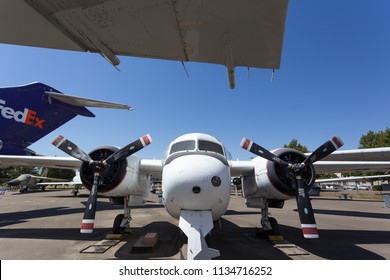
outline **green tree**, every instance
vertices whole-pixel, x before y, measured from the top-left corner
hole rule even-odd
[[[10,167],[5,169],[6,174],[5,178],[13,179],[23,174],[29,174],[38,175],[38,171],[36,168],[26,167]]]
[[[299,151],[303,153],[308,153],[309,151],[307,147],[300,144],[297,139],[292,139],[288,145],[284,144],[284,147],[287,148],[291,148]]]
[[[75,176],[76,175],[75,170],[71,169],[49,169],[47,176],[48,177],[54,178],[58,178],[71,181]]]
[[[390,145],[390,130],[387,126],[386,130],[382,131],[375,132],[370,130],[367,134],[361,136],[359,143],[359,149],[368,148],[389,147]]]
[[[359,149],[372,148],[386,147],[390,147],[390,129],[387,127],[384,131],[380,130],[377,132],[375,132],[371,130],[367,132],[367,134],[361,136],[359,143]],[[352,176],[359,176],[378,175],[383,174],[380,172],[353,172],[349,173],[343,173],[344,178],[345,177]]]

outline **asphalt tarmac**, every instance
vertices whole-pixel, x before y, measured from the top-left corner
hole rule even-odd
[[[106,198],[98,198],[96,220],[94,233],[89,235],[78,233],[88,195],[84,189],[78,197],[72,197],[69,190],[49,190],[23,193],[7,191],[0,199],[0,260],[20,260],[119,259],[181,259],[181,249],[185,251],[187,239],[177,227],[178,221],[170,217],[162,205],[158,203],[158,197],[151,194],[146,207],[140,207],[132,209],[132,234],[126,235],[120,240],[111,240],[111,229],[114,218],[122,212],[122,207],[112,206]],[[333,260],[373,260],[390,259],[390,210],[384,207],[384,202],[379,200],[341,200],[337,198],[313,197],[312,202],[320,235],[320,239],[310,240],[302,237],[295,199],[287,200],[283,209],[271,209],[271,215],[277,219],[284,241],[271,241],[258,233],[260,214],[258,209],[247,208],[242,197],[232,195],[229,209],[207,238],[208,247],[219,249],[221,256],[216,259],[281,260],[295,259],[304,260],[328,259]],[[146,250],[135,250],[137,241],[146,234],[156,232],[160,238],[157,245]]]

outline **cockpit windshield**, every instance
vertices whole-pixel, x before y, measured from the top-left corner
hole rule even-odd
[[[222,146],[220,144],[213,142],[205,140],[198,140],[198,144],[196,148],[196,142],[193,140],[187,140],[185,141],[178,142],[174,144],[173,144],[170,150],[170,154],[177,152],[184,151],[193,151],[197,150],[202,151],[214,152],[219,154],[224,155],[224,151]]]
[[[222,146],[217,143],[204,140],[199,140],[198,145],[198,149],[201,151],[207,151],[219,153],[219,154],[224,155],[224,154]]]
[[[186,140],[188,141],[184,141],[178,142],[172,145],[170,152],[170,154],[181,151],[191,151],[195,150],[195,141],[193,140]]]
[[[225,149],[221,142],[214,138],[208,135],[204,134],[191,134],[182,136],[181,139],[176,139],[165,151],[163,155],[164,164],[169,164],[173,160],[179,157],[189,155],[205,155],[213,157],[218,159],[224,163],[224,164],[228,165],[227,161],[231,159],[230,153]]]

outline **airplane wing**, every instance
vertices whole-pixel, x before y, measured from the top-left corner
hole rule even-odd
[[[356,149],[348,150],[344,150],[336,151],[326,157],[322,160],[315,163],[314,164],[317,173],[339,173],[359,171],[380,172],[390,171],[390,147],[384,147],[382,148]]]
[[[323,159],[325,161],[390,161],[390,147],[383,147],[379,148],[357,149],[335,151]],[[304,155],[309,156],[310,154],[309,152]]]
[[[288,0],[211,0],[207,1],[193,0],[145,0],[141,1],[129,0],[50,1],[44,0],[31,0],[25,1],[3,0],[0,4],[0,43],[99,53],[116,67],[120,62],[118,55],[174,60],[212,63],[225,65],[228,70],[230,87],[234,89],[234,67],[240,66],[275,69],[280,68],[281,57],[288,4]]]
[[[358,171],[362,172],[366,171],[371,172],[385,172],[390,170],[390,161],[319,161],[314,164],[315,170],[317,174],[330,173],[337,173],[358,172]],[[231,173],[232,177],[244,175],[249,172],[254,172],[255,165],[250,161],[232,161],[231,164]]]
[[[376,149],[343,150],[338,153],[333,161],[329,161],[329,156],[319,161],[314,163],[317,174],[326,173],[338,173],[358,171],[383,172],[390,170],[390,148],[379,148]],[[76,169],[80,168],[81,162],[76,159],[68,157],[33,156],[12,156],[2,155],[0,158],[0,167],[15,166],[39,166],[53,168],[59,168]],[[162,171],[162,160],[141,159],[140,164],[140,171],[160,178]],[[254,166],[253,161],[230,161],[231,171],[231,176],[240,176],[248,172],[253,172]],[[341,158],[345,161],[337,160]]]
[[[326,173],[333,173],[360,172],[384,172],[390,170],[390,161],[319,161],[315,163],[314,162],[314,166],[317,174]]]
[[[390,147],[385,147],[383,148],[357,149],[336,151],[326,157],[322,160],[315,162],[314,166],[317,174],[326,173],[340,173],[360,171],[379,172],[390,171]],[[232,176],[241,176],[241,175],[254,170],[254,164],[250,161],[230,161]],[[311,155],[308,152],[306,156]]]
[[[161,178],[162,174],[163,165],[161,160],[155,160],[145,159],[141,159],[140,164],[140,172],[154,176],[156,178]]]
[[[60,182],[65,180],[66,179],[57,178],[53,178],[41,176],[30,175],[31,177],[35,179],[49,181],[56,182]]]
[[[4,155],[0,155],[0,167],[16,166],[47,167],[51,168],[70,169],[79,169],[81,165],[80,161],[76,159],[68,157],[61,157],[39,156],[22,156]]]
[[[390,176],[390,175],[373,175],[371,176],[352,176],[348,177],[332,178],[320,179],[316,179],[316,183],[337,182],[350,181],[356,181],[374,179],[380,179],[389,178]]]
[[[50,168],[71,169],[79,169],[81,165],[81,161],[78,160],[71,157],[62,157],[40,156],[22,156],[4,155],[0,155],[0,168],[12,166],[46,167]],[[162,170],[162,161],[154,159],[140,159],[140,172],[154,176],[157,178],[161,178]],[[44,179],[52,179],[54,178],[38,177]]]

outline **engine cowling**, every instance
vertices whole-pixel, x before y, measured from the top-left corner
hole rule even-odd
[[[139,173],[139,166],[140,158],[135,155],[131,155],[125,159],[107,166],[99,183],[98,192],[106,196],[115,197],[122,197],[130,195],[139,196],[147,196],[149,192],[150,184],[149,176]],[[113,146],[102,146],[90,152],[89,155],[93,160],[103,161],[120,148]],[[87,189],[91,190],[93,183],[94,174],[88,163],[82,163],[80,170],[80,177],[82,182]]]
[[[296,195],[296,189],[295,182],[292,175],[289,171],[287,165],[276,164],[261,157],[257,157],[253,160],[255,164],[255,179],[258,194],[266,198],[277,199],[284,200]],[[304,154],[296,150],[288,148],[283,148],[272,151],[276,156],[289,163],[302,163],[306,158]],[[311,163],[302,174],[302,177],[309,190],[315,182],[315,169]]]

